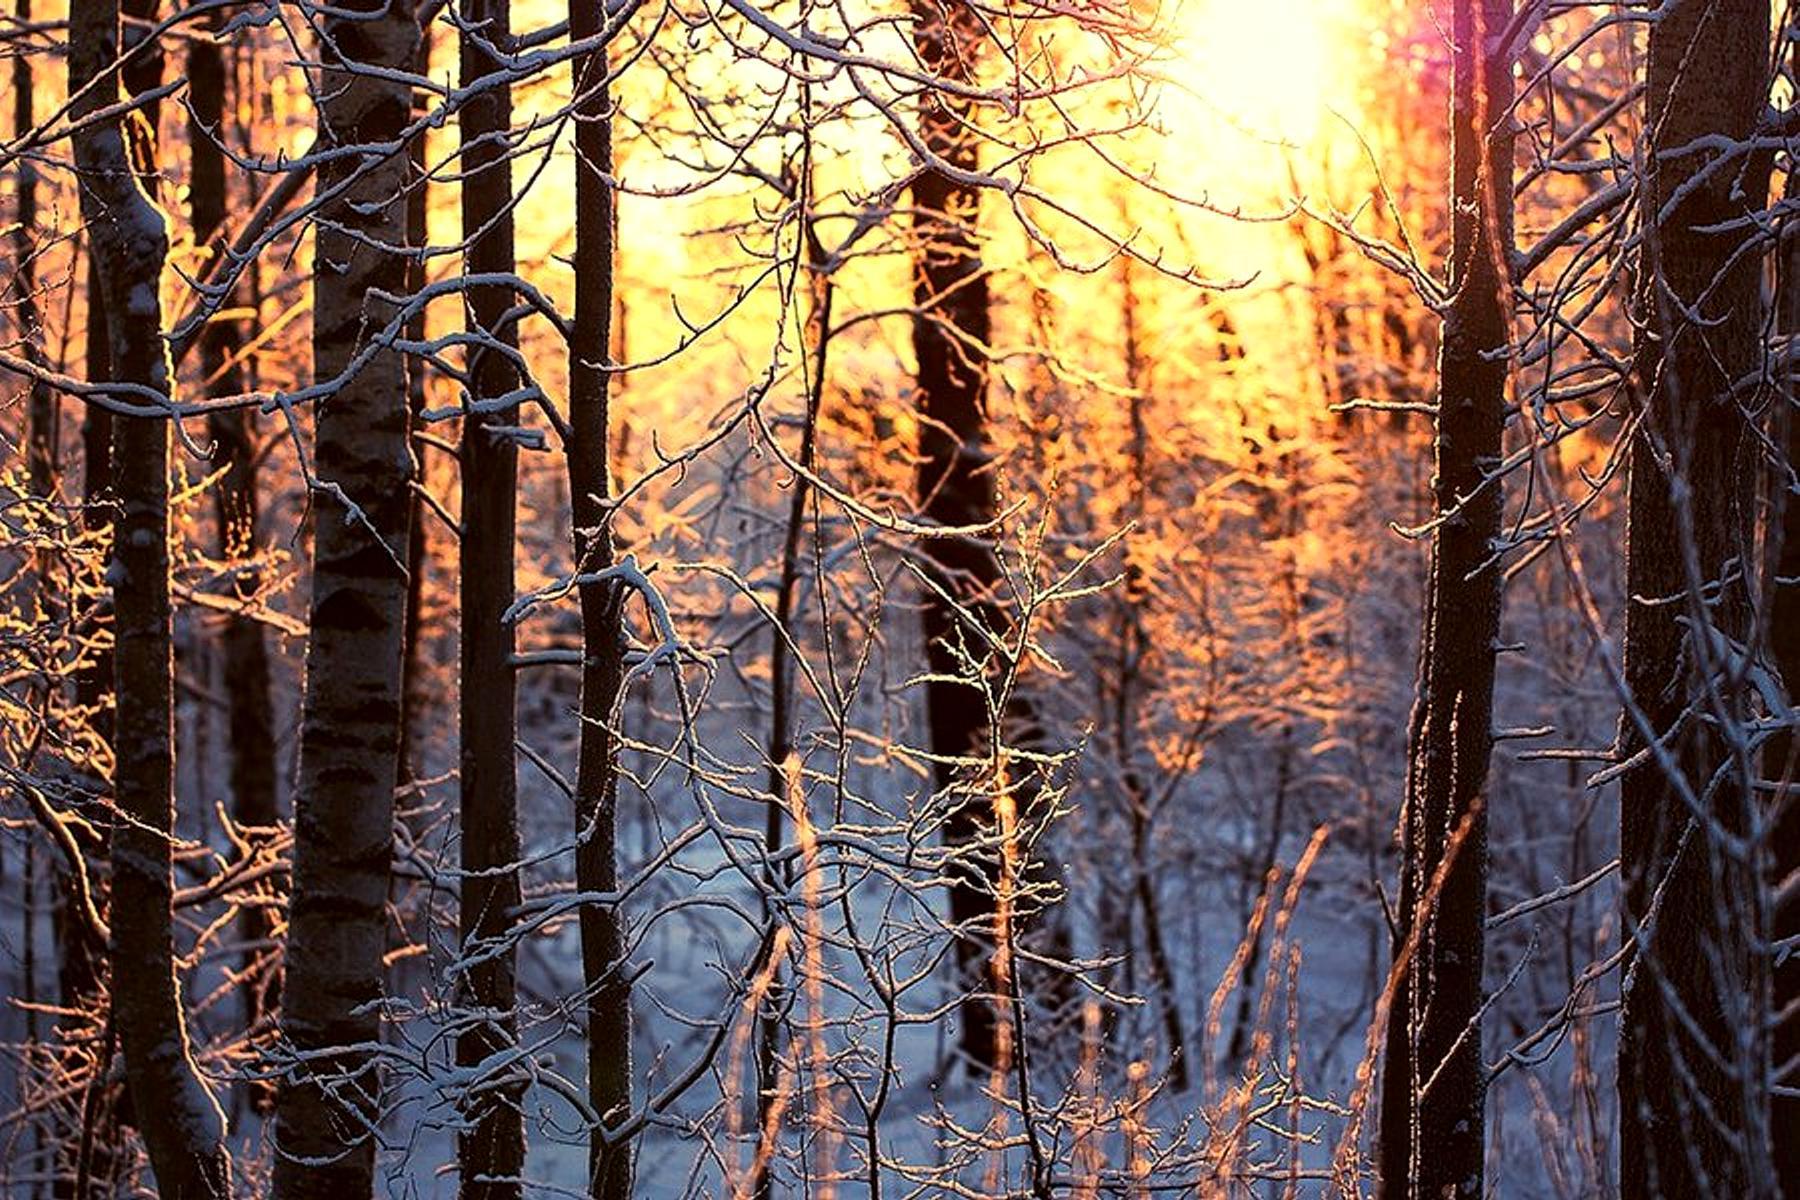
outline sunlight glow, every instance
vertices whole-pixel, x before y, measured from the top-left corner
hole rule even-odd
[[[1220,118],[1258,139],[1296,145],[1312,140],[1328,112],[1339,80],[1333,48],[1340,16],[1350,0],[1192,0],[1175,48],[1192,75],[1179,81]]]

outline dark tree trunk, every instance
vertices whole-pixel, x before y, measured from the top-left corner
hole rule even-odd
[[[616,561],[611,512],[609,365],[614,302],[615,200],[608,181],[613,164],[608,54],[602,46],[575,62],[575,307],[570,346],[570,437],[567,453],[577,572],[587,574],[604,571]],[[586,893],[609,893],[617,890],[616,817],[619,784],[618,733],[624,677],[623,587],[611,580],[580,585],[584,649],[580,709],[581,728],[575,804],[577,888]],[[602,1123],[590,1135],[588,1191],[597,1200],[629,1200],[635,1164],[631,1146],[609,1142],[609,1129],[629,1114],[632,1088],[630,987],[624,973],[623,917],[614,906],[584,904],[580,919],[584,977],[587,988],[589,1102]],[[606,30],[602,6],[577,0],[569,6],[571,35],[577,41],[598,38]]]
[[[76,1022],[91,1039],[109,1019],[106,1010],[106,941],[74,908],[66,891],[55,913],[60,997],[65,1009],[85,1015]],[[114,734],[112,718],[113,650],[98,648],[99,639],[111,637],[111,604],[102,595],[84,617],[81,636],[87,644],[88,665],[77,671],[74,683],[75,700],[94,742],[104,742],[109,749],[90,748],[88,753],[97,763],[109,756]],[[103,408],[89,404],[83,420],[83,520],[90,532],[110,531],[113,521],[112,418]],[[108,1168],[95,1174],[107,1178],[118,1139],[113,1113],[116,1091],[106,1080],[107,1061],[97,1057],[91,1061],[89,1155]],[[87,259],[86,301],[88,309],[85,361],[89,381],[112,379],[110,340],[98,267],[90,250]],[[111,820],[74,826],[88,869],[96,908],[104,912],[109,903],[108,864]],[[60,1170],[54,1196],[87,1199],[102,1190],[97,1183],[82,1193],[76,1179],[75,1148],[69,1147],[69,1163]],[[95,774],[94,785],[105,789],[111,783]]]
[[[423,498],[416,493],[412,496],[407,555],[408,578],[403,669],[403,699],[399,767],[402,784],[422,776],[420,735],[429,701],[423,645],[423,602],[430,558]],[[406,203],[411,244],[418,248],[427,245],[430,186],[427,177],[426,138],[415,138],[408,147],[410,172]],[[415,427],[420,423],[426,400],[424,362],[409,362],[407,374],[407,403]],[[407,259],[407,294],[418,295],[426,283],[424,256],[415,253]],[[432,29],[421,27],[414,71],[421,76],[430,75]],[[408,319],[405,336],[409,342],[422,342],[426,336],[426,314],[422,305]],[[422,490],[429,484],[423,458],[416,446],[412,448],[416,486]],[[415,95],[414,119],[423,116],[433,98],[422,92]]]
[[[108,1081],[110,1050],[89,1060],[81,1147],[66,1147],[53,1189],[54,1200],[85,1200],[105,1194],[119,1140],[115,1109],[117,1091]],[[64,1008],[85,1015],[80,1021],[90,1039],[104,1026],[111,1027],[106,998],[107,941],[74,911],[65,892],[55,914],[60,995]],[[102,594],[84,616],[80,632],[87,664],[75,673],[74,698],[92,743],[87,754],[97,763],[108,759],[113,738],[112,697],[113,654],[110,645],[112,618],[110,601]],[[104,408],[87,404],[81,429],[83,522],[89,532],[107,538],[113,525],[112,417]],[[110,334],[99,266],[89,237],[83,293],[87,316],[84,344],[84,367],[90,382],[112,379]],[[108,864],[111,820],[78,827],[92,834],[80,837],[97,907],[103,912],[109,904]],[[93,782],[98,789],[111,787],[96,771]]]
[[[85,620],[82,635],[88,646],[88,665],[75,674],[75,699],[95,740],[108,748],[93,755],[100,762],[109,756],[113,737],[113,653],[110,642],[112,623],[111,600],[102,596]],[[115,512],[112,454],[113,419],[108,410],[92,404],[86,406],[81,433],[83,466],[83,517],[87,530],[108,541]],[[61,990],[66,1005],[91,1003],[103,996],[105,946],[87,934],[85,922],[68,921],[59,926],[65,936],[59,936]],[[85,304],[88,313],[83,352],[88,380],[113,380],[111,341],[101,269],[90,236],[86,261]],[[95,852],[89,863],[97,865],[107,852],[105,844],[88,848]],[[110,1147],[112,1139],[110,1127],[99,1143]],[[110,787],[110,780],[95,780],[102,787]]]
[[[294,861],[281,1025],[285,1044],[304,1059],[286,1071],[278,1089],[274,1194],[281,1200],[357,1200],[370,1195],[381,1082],[377,1061],[366,1048],[379,1037],[387,932],[384,913],[391,871],[393,800],[398,764],[411,472],[405,362],[400,352],[378,351],[317,407],[312,598],[294,820]],[[419,35],[411,3],[361,1],[336,8],[326,20],[319,131],[323,148],[368,147],[321,165],[315,190],[324,199],[317,219],[313,348],[316,379],[332,381],[397,315],[390,299],[406,285],[405,243],[407,158],[391,146],[410,119],[410,88],[378,74],[349,74],[338,62],[402,73],[413,65]]]
[[[162,417],[132,416],[115,422],[113,454],[120,513],[110,573],[115,611],[115,800],[121,819],[113,837],[111,980],[113,1007],[135,1119],[162,1195],[181,1200],[226,1196],[231,1180],[223,1117],[192,1062],[176,973],[173,937],[172,837],[174,826],[173,636],[169,589],[168,422]],[[83,212],[110,324],[110,378],[167,398],[171,391],[170,366],[163,338],[158,285],[169,247],[163,215],[144,193],[129,153],[122,119],[87,124],[73,139]],[[70,94],[98,80],[73,106],[78,121],[118,100],[119,11],[116,0],[81,0],[70,13]]]
[[[918,372],[919,435],[917,488],[922,515],[945,527],[985,525],[995,516],[995,496],[986,441],[987,353],[991,335],[989,291],[976,233],[980,191],[940,170],[928,167],[912,184],[914,239],[914,348]],[[922,628],[932,680],[926,685],[926,710],[937,791],[955,806],[943,829],[948,846],[967,847],[994,832],[990,771],[971,765],[992,753],[987,699],[982,682],[971,680],[956,647],[965,646],[979,659],[986,653],[982,637],[953,606],[928,589],[922,599]],[[959,933],[955,949],[960,985],[972,991],[961,1007],[958,1042],[972,1070],[985,1070],[996,1064],[998,1008],[991,996],[998,861],[975,861],[967,850],[952,868],[949,914]],[[1005,628],[996,595],[1002,576],[996,553],[984,539],[936,538],[925,543],[932,582],[959,601],[969,617],[991,631]],[[926,69],[946,79],[968,80],[982,32],[970,9],[929,0],[914,0],[914,42]],[[966,127],[967,104],[941,92],[923,97],[919,131],[926,147],[956,171],[977,169],[980,148]]]
[[[766,815],[764,848],[772,860],[784,843],[784,801],[789,786],[787,764],[794,752],[798,727],[794,675],[788,640],[797,636],[791,625],[800,573],[801,540],[811,488],[804,476],[792,480],[779,565],[774,621],[770,642],[770,730],[767,748],[769,805]],[[820,249],[808,215],[804,250],[810,257],[806,271],[811,307],[808,317],[811,345],[810,369],[806,372],[806,403],[798,461],[804,470],[813,470],[829,354],[831,314],[835,292],[831,277],[818,268]],[[763,1001],[758,1041],[758,1078],[757,1130],[779,1140],[780,1129],[770,1131],[769,1117],[778,1097],[778,1050],[783,1022],[779,964],[770,973],[771,986]],[[762,1200],[773,1194],[773,1146],[759,1156],[752,1194]],[[772,894],[783,892],[792,880],[771,863],[765,869],[765,883]],[[802,185],[810,204],[811,178]],[[804,170],[812,171],[809,145]]]
[[[90,531],[104,537],[112,525],[112,416],[105,408],[89,404],[84,411],[82,431],[83,482],[82,486],[84,522]],[[96,736],[111,743],[111,648],[98,645],[111,625],[110,606],[103,600],[91,616],[83,635],[93,644],[88,667],[78,672],[75,683],[76,700]],[[86,266],[85,302],[87,311],[84,358],[87,377],[95,381],[112,379],[110,332],[100,274],[90,246]]]
[[[1389,1015],[1379,1147],[1380,1186],[1383,1197],[1481,1197],[1484,1193],[1486,1075],[1478,1023],[1482,1003],[1488,852],[1484,788],[1493,746],[1493,695],[1502,606],[1502,571],[1494,555],[1504,516],[1498,470],[1507,403],[1513,157],[1511,59],[1499,44],[1511,21],[1511,0],[1457,0],[1453,15],[1451,304],[1441,329],[1434,505],[1437,514],[1420,648],[1418,691],[1411,721],[1407,786],[1401,821],[1401,944],[1415,941]]]
[[[109,542],[117,510],[113,458],[114,423],[112,413],[96,405],[87,405],[82,427],[84,523],[104,542]],[[108,638],[113,622],[111,598],[101,598],[84,635],[94,644],[89,667],[76,673],[76,702],[86,715],[93,735],[110,747],[114,736],[114,654]],[[154,16],[157,0],[123,0],[114,15],[126,18],[111,43],[119,50],[137,48],[117,74],[126,96],[137,97],[161,83],[164,63],[159,41],[139,47],[143,31]],[[90,234],[85,293],[87,320],[84,343],[85,364],[89,381],[114,380],[113,336],[102,272]],[[85,923],[72,923],[77,940],[65,943],[61,970],[65,997],[102,994],[105,948],[84,935]],[[159,105],[150,101],[124,119],[133,136],[127,139],[128,157],[134,142],[138,154],[131,160],[141,168],[153,154]],[[111,1145],[111,1126],[97,1136],[97,1153]],[[107,856],[107,845],[89,846],[93,863]]]
[[[1773,969],[1773,1009],[1776,1019],[1771,1048],[1778,1091],[1771,1104],[1771,1127],[1775,1132],[1775,1167],[1786,1200],[1800,1200],[1800,954],[1791,953]],[[1776,900],[1770,912],[1771,940],[1779,942],[1800,937],[1800,741],[1790,729],[1771,739],[1763,758],[1762,777],[1774,782],[1771,883]],[[1769,620],[1770,648],[1792,704],[1800,693],[1800,496],[1789,488],[1787,475],[1778,473],[1772,486],[1784,489]],[[1778,286],[1777,332],[1784,337],[1800,336],[1800,230],[1787,230]],[[1800,426],[1790,373],[1784,395],[1777,398],[1778,414],[1776,433],[1790,471],[1800,466]],[[1800,172],[1789,172],[1785,195],[1790,202],[1800,202]]]
[[[90,528],[103,533],[112,527],[114,515],[112,448],[114,419],[105,409],[89,405],[83,425],[85,518]],[[121,0],[116,10],[125,20],[114,40],[119,49],[131,53],[117,73],[126,97],[137,97],[161,84],[164,62],[160,41],[143,44],[142,38],[155,13],[157,0]],[[86,363],[90,380],[112,379],[111,322],[108,318],[104,286],[90,246],[87,303]],[[77,678],[78,701],[93,711],[96,731],[111,739],[111,689],[114,672],[109,648],[97,654],[92,670]],[[135,140],[138,160],[153,157],[159,105],[151,101],[126,118],[128,156]],[[105,607],[95,619],[103,627],[111,622],[110,607]]]
[[[1773,1189],[1765,1084],[1768,987],[1759,873],[1754,855],[1727,844],[1752,826],[1748,764],[1734,761],[1718,728],[1746,718],[1741,665],[1721,660],[1716,639],[1690,636],[1706,625],[1741,642],[1748,628],[1753,488],[1759,451],[1733,384],[1758,371],[1763,307],[1758,263],[1733,233],[1707,230],[1762,207],[1768,187],[1739,161],[1705,174],[1717,151],[1690,147],[1749,138],[1767,106],[1770,9],[1762,0],[1674,0],[1651,27],[1646,82],[1646,176],[1640,185],[1645,246],[1639,274],[1638,419],[1629,465],[1625,674],[1635,711],[1625,714],[1620,752],[1639,755],[1653,732],[1659,748],[1621,777],[1621,856],[1627,931],[1638,943],[1623,986],[1619,1064],[1621,1194],[1648,1197],[1771,1196]]]
[[[45,367],[36,279],[37,171],[28,155],[16,164],[16,205],[10,240],[13,257],[11,294],[7,302],[19,330],[22,354],[34,367]],[[27,494],[48,506],[59,500],[60,407],[51,389],[35,379],[29,382],[26,415]],[[56,552],[47,548],[33,552],[26,586],[35,598],[35,620],[60,626],[70,615],[72,597],[58,597]],[[39,1039],[37,1006],[44,1000],[39,993],[35,925],[27,915],[22,956],[23,999],[27,1005],[27,1045],[34,1047]],[[33,125],[34,89],[30,55],[16,51],[11,71],[14,93],[13,132],[23,136]],[[79,903],[71,871],[57,868],[54,906],[56,930],[60,944],[71,904]],[[23,845],[22,907],[26,915],[35,911],[37,903],[37,843],[33,838]],[[32,700],[47,716],[60,707],[52,698],[63,688],[60,680],[51,677],[31,684]],[[30,0],[17,0],[14,17],[21,29],[31,24]],[[32,1156],[40,1157],[42,1133],[33,1131]]]
[[[234,820],[242,826],[262,828],[277,824],[275,736],[268,655],[260,623],[248,614],[228,616],[223,636],[225,670],[232,696],[229,712],[229,768]],[[216,36],[222,14],[214,13],[208,28],[189,41],[187,68],[189,85],[190,215],[196,241],[219,255],[228,200],[222,140],[226,93],[226,63]],[[261,588],[255,558],[259,502],[255,444],[250,410],[239,408],[208,415],[207,432],[215,447],[215,467],[223,469],[213,494],[220,561],[240,561],[234,579],[238,597],[248,602]],[[253,1032],[263,1021],[273,981],[261,964],[269,960],[275,924],[268,909],[246,905],[238,920],[239,933],[246,946],[240,966],[246,976],[241,988],[244,1025]],[[202,392],[227,396],[242,391],[243,378],[235,357],[243,341],[236,322],[214,319],[206,325],[199,343]]]
[[[506,428],[518,424],[519,408],[504,401],[519,387],[512,288],[493,283],[470,287],[466,299],[469,335],[469,401],[462,423],[460,759],[462,875],[459,916],[464,953],[478,956],[462,980],[461,1002],[481,1016],[458,1039],[458,1063],[471,1068],[516,1044],[516,951],[503,943],[520,900],[520,852],[515,765],[516,693],[513,628],[504,616],[513,599],[518,444]],[[511,274],[515,269],[510,164],[511,93],[502,85],[479,92],[461,113],[462,217],[469,274]],[[518,1197],[525,1152],[521,1079],[485,1080],[460,1145],[461,1195],[469,1200],[513,1200]],[[461,38],[461,76],[465,88],[501,68],[486,46],[506,47],[511,37],[509,0],[469,0],[462,12],[470,27]]]
[[[20,157],[16,166],[16,210],[11,235],[14,262],[12,312],[22,334],[23,356],[37,367],[45,364],[36,280],[37,168],[30,155]],[[30,383],[27,410],[28,436],[27,456],[28,478],[33,496],[52,498],[58,486],[60,428],[58,403],[50,388],[35,380]],[[21,135],[33,126],[34,89],[30,55],[22,50],[14,55],[11,74],[14,93],[13,129]],[[30,0],[18,0],[15,16],[20,28],[29,27],[33,15]]]

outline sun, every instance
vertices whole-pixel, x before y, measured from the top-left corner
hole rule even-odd
[[[1188,0],[1174,47],[1178,64],[1190,76],[1178,81],[1196,104],[1252,138],[1287,146],[1300,146],[1314,140],[1331,109],[1340,84],[1339,57],[1335,52],[1349,0]]]

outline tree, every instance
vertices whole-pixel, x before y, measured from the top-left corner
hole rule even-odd
[[[1650,31],[1646,79],[1636,363],[1635,432],[1629,462],[1624,670],[1629,697],[1621,732],[1621,861],[1628,931],[1637,941],[1623,986],[1619,1070],[1621,1192],[1632,1196],[1772,1196],[1765,1094],[1767,986],[1757,855],[1742,839],[1755,822],[1750,772],[1738,734],[1747,715],[1745,637],[1749,627],[1752,495],[1757,446],[1737,384],[1759,372],[1762,301],[1759,265],[1728,224],[1765,204],[1768,179],[1745,149],[1768,105],[1769,7],[1758,0],[1681,0],[1663,7]]]
[[[39,366],[44,365],[42,324],[37,297],[37,166],[27,159],[19,164],[16,180],[16,218],[10,233],[14,257],[13,300],[17,320],[24,333],[24,353]],[[40,381],[30,383],[28,407],[28,474],[33,493],[41,498],[55,495],[59,465],[59,407],[51,389]],[[30,57],[20,52],[14,58],[11,71],[14,94],[13,129],[21,134],[33,126],[34,88]],[[15,19],[22,25],[30,23],[32,10],[29,0],[19,0]]]
[[[1112,686],[1112,733],[1133,862],[1131,889],[1124,895],[1105,898],[1117,907],[1116,926],[1129,943],[1133,906],[1142,918],[1147,966],[1160,993],[1162,1027],[1171,1061],[1170,1082],[1177,1091],[1186,1091],[1191,1078],[1188,1043],[1183,1026],[1179,992],[1171,965],[1157,891],[1150,864],[1150,838],[1154,808],[1153,790],[1139,760],[1140,692],[1147,666],[1153,668],[1154,652],[1145,621],[1156,601],[1142,566],[1128,555],[1123,586],[1116,595],[1118,631]],[[1150,460],[1149,427],[1144,413],[1152,384],[1141,333],[1136,260],[1126,254],[1119,259],[1124,367],[1127,387],[1128,462],[1126,518],[1140,526],[1146,523],[1148,497],[1154,473]],[[1234,1031],[1232,1057],[1238,1057],[1238,1035]]]
[[[404,79],[420,37],[410,3],[361,0],[332,10],[323,22],[322,66],[317,83],[321,161],[317,168],[313,351],[315,383],[329,387],[316,416],[312,590],[294,822],[293,876],[280,1029],[291,1055],[277,1093],[275,1195],[283,1200],[350,1200],[372,1193],[373,1129],[380,1112],[380,1071],[370,1048],[378,1038],[387,933],[384,918],[391,869],[393,801],[398,765],[411,470],[405,363],[401,353],[377,340],[388,338],[406,282],[406,155],[396,144],[409,124],[410,90]]]
[[[981,192],[965,176],[979,168],[979,144],[971,128],[972,105],[949,89],[935,89],[921,97],[920,139],[936,161],[926,163],[912,184],[914,254],[912,343],[916,360],[919,427],[917,494],[921,513],[942,527],[964,529],[988,526],[996,516],[995,493],[985,429],[991,315],[987,274],[982,264],[976,226]],[[989,728],[987,679],[970,678],[969,657],[986,660],[984,633],[1004,628],[997,597],[1003,574],[993,547],[976,535],[934,538],[926,544],[929,583],[922,599],[922,626],[930,677],[924,693],[937,792],[953,805],[943,830],[947,844],[971,849],[953,865],[948,898],[961,983],[973,991],[961,1007],[958,1042],[973,1069],[987,1069],[996,1062],[996,1009],[986,994],[994,943],[995,865],[976,860],[973,846],[995,826],[985,773],[970,765],[987,757],[994,731]],[[972,9],[935,0],[916,0],[912,9],[914,43],[922,63],[940,79],[969,82],[982,28]]]
[[[415,446],[414,465],[418,487],[412,499],[407,557],[408,595],[406,611],[400,765],[403,783],[423,773],[420,732],[430,705],[424,631],[424,598],[431,557],[427,537],[425,491],[430,478]],[[430,179],[426,167],[426,138],[414,138],[408,148],[411,171],[407,193],[407,219],[410,236],[418,248],[429,244]],[[408,405],[415,427],[421,423],[426,404],[426,373],[420,364],[412,364],[408,372]],[[414,70],[419,76],[430,76],[433,23],[422,20]],[[426,284],[426,261],[424,253],[415,253],[407,259],[407,292],[417,295]],[[426,306],[418,305],[408,316],[405,333],[408,342],[421,343],[426,339]],[[415,91],[413,114],[416,123],[429,113],[428,96]]]
[[[512,915],[520,903],[520,841],[514,747],[517,736],[513,630],[506,613],[513,600],[519,372],[513,290],[501,281],[468,286],[468,399],[461,436],[462,496],[460,746],[461,788],[461,861],[460,922],[464,955],[471,957],[463,978],[463,1000],[472,1011],[457,1044],[459,1064],[475,1069],[516,1044],[516,952],[510,939]],[[490,81],[469,100],[461,115],[462,214],[467,274],[485,279],[514,273],[510,85]],[[460,1138],[461,1194],[473,1200],[505,1200],[519,1195],[525,1148],[521,1083],[505,1062],[500,1081],[485,1081],[473,1094],[473,1124]],[[464,5],[465,26],[460,40],[462,84],[470,89],[502,69],[495,52],[504,52],[510,40],[509,0],[472,0]]]
[[[1484,790],[1493,744],[1495,662],[1501,629],[1502,565],[1497,551],[1504,512],[1499,470],[1507,408],[1513,139],[1511,60],[1505,42],[1511,17],[1511,0],[1457,0],[1452,16],[1451,185],[1452,234],[1446,309],[1441,332],[1433,489],[1435,514],[1401,829],[1401,884],[1396,954],[1406,956],[1387,1026],[1380,1138],[1380,1183],[1384,1197],[1481,1196],[1485,1153],[1485,1066],[1480,1035],[1487,883],[1487,818]]]
[[[79,129],[73,139],[84,217],[109,321],[111,379],[137,410],[115,421],[113,456],[120,507],[111,568],[115,621],[115,801],[121,817],[112,842],[111,990],[133,1111],[162,1194],[176,1200],[224,1197],[231,1186],[223,1116],[199,1075],[191,1055],[177,978],[173,935],[174,683],[168,508],[169,426],[160,410],[172,394],[171,368],[163,339],[159,288],[169,246],[164,216],[145,192],[129,150],[125,122],[118,114],[119,9],[115,0],[85,0],[70,13],[70,90]]]
[[[1800,691],[1800,495],[1793,489],[1791,473],[1800,467],[1800,427],[1789,373],[1786,392],[1776,398],[1776,437],[1783,454],[1772,488],[1779,494],[1780,527],[1770,532],[1777,546],[1769,618],[1770,649],[1790,697]],[[1771,941],[1780,942],[1800,935],[1800,757],[1800,741],[1789,728],[1771,739],[1763,757],[1762,778],[1772,782],[1771,871],[1774,899],[1769,915]],[[1772,1099],[1771,1125],[1774,1130],[1800,1130],[1800,955],[1790,953],[1776,963],[1772,973],[1772,1008],[1776,1022],[1771,1044],[1777,1089]],[[1791,227],[1786,233],[1778,267],[1776,333],[1789,338],[1800,336],[1800,243]],[[1800,1137],[1788,1136],[1775,1139],[1775,1162],[1784,1197],[1800,1197]],[[1800,203],[1800,173],[1790,162],[1784,196],[1789,203]]]
[[[617,891],[616,833],[619,786],[619,722],[625,675],[623,614],[627,591],[605,572],[615,565],[610,450],[611,330],[615,303],[614,254],[617,216],[610,178],[613,167],[609,45],[612,29],[601,6],[573,0],[569,6],[570,38],[593,47],[574,60],[575,172],[575,298],[570,340],[570,385],[567,460],[582,633],[580,732],[575,798],[577,889],[594,896]],[[629,1114],[632,1091],[630,986],[624,971],[624,930],[617,906],[593,899],[581,908],[580,925],[584,981],[587,990],[588,1102],[599,1123],[590,1133],[588,1190],[595,1200],[627,1200],[633,1191],[634,1161],[631,1146],[610,1139],[610,1128]]]
[[[223,637],[224,669],[233,689],[228,728],[233,819],[242,826],[264,828],[277,824],[275,752],[277,746],[268,654],[259,620],[241,610],[228,616]],[[218,39],[222,14],[213,12],[206,30],[189,41],[187,61],[190,153],[189,214],[195,238],[215,257],[225,252],[220,240],[228,206],[223,139],[227,65]],[[220,561],[244,560],[233,571],[235,596],[246,605],[256,597],[262,583],[255,562],[259,514],[257,450],[249,409],[230,406],[209,413],[206,431],[215,448],[215,467],[222,472],[213,492]],[[242,1000],[245,1026],[254,1032],[263,1020],[271,975],[259,965],[271,959],[267,947],[276,925],[265,907],[244,905],[238,924],[244,943]],[[214,318],[199,336],[201,390],[230,396],[242,390],[241,331],[235,321]]]

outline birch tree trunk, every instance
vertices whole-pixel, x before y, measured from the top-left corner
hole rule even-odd
[[[601,47],[575,62],[575,304],[570,346],[570,437],[567,454],[577,571],[596,573],[614,564],[616,552],[611,521],[610,400],[616,218],[615,199],[609,181],[613,161],[607,51]],[[583,584],[579,590],[584,645],[580,710],[581,727],[575,804],[577,888],[585,893],[611,893],[617,890],[616,819],[619,779],[617,723],[622,713],[624,588],[611,581]],[[601,1124],[590,1133],[588,1190],[595,1200],[629,1200],[635,1175],[632,1147],[608,1142],[608,1126],[629,1114],[632,1089],[630,988],[624,975],[622,918],[616,907],[588,902],[580,914],[584,979],[588,992],[588,1099]],[[573,0],[569,8],[571,37],[577,41],[599,37],[605,29],[602,5]]]
[[[1499,469],[1507,403],[1513,157],[1511,59],[1502,43],[1512,17],[1512,0],[1456,0],[1452,15],[1451,194],[1450,306],[1442,324],[1433,493],[1436,517],[1419,659],[1418,691],[1411,721],[1407,786],[1401,824],[1400,954],[1412,946],[1388,1019],[1380,1132],[1380,1185],[1384,1198],[1481,1197],[1484,1193],[1486,1071],[1481,1041],[1488,850],[1485,786],[1492,750],[1496,647],[1500,640],[1503,576],[1496,552],[1504,511]]]
[[[173,637],[169,592],[168,423],[162,417],[132,416],[115,421],[113,457],[120,508],[110,573],[115,615],[115,799],[121,818],[112,840],[111,988],[129,1095],[161,1195],[176,1200],[226,1196],[231,1182],[223,1116],[192,1061],[176,973],[173,939],[172,842],[174,823]],[[73,139],[82,208],[109,322],[111,381],[134,386],[133,401],[171,395],[171,371],[162,334],[160,283],[169,247],[164,216],[144,191],[128,152],[124,120],[116,116],[81,126]],[[78,0],[70,14],[70,89],[77,123],[118,102],[119,11],[116,0]]]
[[[411,470],[405,363],[400,353],[380,348],[319,405],[316,421],[313,580],[295,815],[293,878],[280,1029],[300,1061],[284,1075],[278,1092],[274,1194],[281,1200],[353,1200],[370,1195],[381,1077],[370,1047],[379,1036],[386,936],[384,913],[391,871],[393,803],[398,767]],[[313,346],[316,379],[332,381],[392,323],[406,283],[407,226],[403,191],[409,165],[396,141],[410,118],[410,89],[380,72],[403,73],[413,64],[419,33],[407,0],[353,0],[331,11],[323,23],[320,132],[322,149],[364,148],[319,166]],[[349,62],[374,69],[352,75]]]
[[[1768,185],[1741,162],[1709,170],[1720,144],[1750,137],[1768,104],[1769,6],[1760,0],[1674,0],[1650,28],[1647,76],[1639,314],[1637,428],[1629,461],[1625,672],[1632,702],[1621,729],[1621,753],[1631,756],[1657,746],[1621,778],[1621,860],[1628,934],[1638,943],[1623,987],[1619,1068],[1621,1194],[1670,1198],[1773,1195],[1766,1091],[1768,990],[1760,875],[1754,853],[1731,843],[1752,828],[1750,764],[1736,760],[1722,731],[1745,720],[1742,667],[1704,629],[1742,642],[1748,628],[1753,489],[1759,451],[1733,384],[1758,372],[1763,306],[1758,261],[1741,253],[1740,236],[1715,228],[1762,206]]]
[[[466,296],[469,334],[469,401],[462,424],[461,680],[460,685],[461,864],[460,923],[464,953],[481,952],[462,981],[462,1002],[482,1017],[458,1039],[458,1063],[472,1068],[516,1045],[516,950],[492,948],[506,937],[520,898],[520,848],[515,767],[516,713],[513,628],[503,616],[513,599],[518,446],[508,429],[518,423],[519,406],[505,402],[520,384],[515,319],[509,316],[514,290],[502,285],[471,286]],[[515,271],[511,176],[511,88],[497,85],[480,92],[461,112],[462,215],[468,274],[507,275]],[[522,1081],[485,1079],[460,1145],[461,1195],[472,1200],[509,1200],[518,1196],[525,1152]],[[507,48],[510,37],[509,0],[465,0],[462,12],[469,25],[460,39],[462,86],[466,88],[501,68],[487,47]]]

